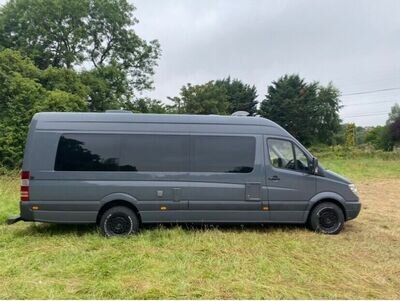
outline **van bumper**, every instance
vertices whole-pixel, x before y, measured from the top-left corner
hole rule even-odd
[[[361,203],[357,201],[358,202],[346,202],[345,211],[346,209],[346,220],[351,220],[356,218],[359,214],[361,210]]]
[[[80,206],[82,210],[77,210],[74,208],[77,204],[72,207],[64,204],[62,205],[49,206],[47,202],[34,202],[28,201],[26,202],[20,202],[20,220],[26,221],[45,222],[49,223],[78,224],[82,224],[95,223],[97,218],[98,211],[91,208],[82,208],[82,205]],[[40,209],[31,209],[36,206]],[[56,202],[50,202],[53,204]]]
[[[13,217],[9,217],[6,222],[9,226],[10,225],[14,224],[22,220],[21,216],[11,216]]]

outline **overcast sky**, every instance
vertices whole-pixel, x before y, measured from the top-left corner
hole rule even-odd
[[[162,53],[154,79],[155,90],[144,94],[167,102],[166,96],[177,96],[181,87],[187,83],[201,84],[210,80],[222,78],[229,76],[240,79],[247,83],[256,85],[260,101],[264,98],[269,84],[286,73],[297,73],[308,81],[319,81],[324,84],[330,81],[344,94],[391,88],[400,88],[400,1],[358,1],[294,0],[290,1],[242,0],[136,0],[132,3],[137,7],[135,15],[140,22],[136,27],[136,32],[146,40],[158,39],[161,45]],[[361,126],[384,124],[391,106],[400,100],[400,89],[342,97],[343,105],[348,105],[341,110],[341,117],[346,122],[354,122]]]

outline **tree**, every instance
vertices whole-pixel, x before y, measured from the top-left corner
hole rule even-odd
[[[390,133],[388,126],[377,126],[368,130],[366,134],[365,141],[368,143],[372,144],[376,149],[380,149],[386,151],[391,151],[393,148],[393,142],[391,138]]]
[[[399,144],[400,142],[400,105],[396,103],[391,109],[391,112],[389,113],[389,117],[386,124],[389,129],[390,134],[394,144]]]
[[[392,105],[391,112],[389,114],[388,121],[387,119],[387,124],[391,124],[395,122],[396,120],[400,119],[400,106],[397,102],[393,107]]]
[[[151,77],[157,60],[160,55],[160,47],[156,40],[147,42],[139,37],[135,32],[133,28],[138,21],[133,16],[135,7],[125,0],[11,0],[0,9],[0,49],[11,48],[19,51],[24,55],[32,59],[36,66],[43,70],[51,66],[59,68],[64,67],[70,69],[76,67],[91,66],[97,69],[112,65],[125,74],[126,80],[124,84],[129,84],[132,90],[140,91],[151,87],[152,83]]]
[[[228,113],[231,114],[237,111],[246,111],[253,115],[257,112],[257,102],[256,100],[257,96],[257,92],[256,87],[245,84],[241,81],[237,79],[232,80],[229,76],[228,78],[220,80],[215,81],[215,86],[223,87],[226,91],[228,101],[229,105]]]
[[[59,90],[67,92],[78,96],[82,99],[87,99],[90,91],[89,87],[82,81],[82,76],[78,73],[71,69],[57,68],[49,66],[51,67],[39,72],[41,73],[39,81],[44,88],[48,90]]]
[[[355,146],[356,144],[356,127],[354,123],[350,123],[346,125],[345,132],[344,143],[345,147],[350,148]]]
[[[181,88],[180,97],[168,98],[174,102],[172,109],[173,110],[178,113],[201,114],[220,114],[222,115],[229,114],[229,105],[227,92],[224,86],[216,85],[214,81],[211,81],[201,85],[191,85],[190,83]]]
[[[148,98],[140,98],[129,104],[129,106],[127,107],[130,111],[142,113],[155,113],[159,114],[166,113],[167,109],[165,105],[159,100]]]
[[[316,82],[308,83],[297,75],[285,75],[272,83],[268,88],[268,92],[261,104],[260,111],[261,115],[276,122],[287,130],[304,144],[309,145],[316,142],[329,144],[333,142],[335,133],[340,129],[340,120],[338,112],[340,108],[339,91],[331,84],[325,87]]]
[[[331,82],[325,87],[318,84],[317,91],[317,97],[312,117],[314,125],[318,126],[317,131],[317,135],[316,137],[318,142],[326,144],[332,144],[335,133],[339,131],[340,125],[339,111],[341,106],[339,97],[340,93],[338,89],[333,86]]]
[[[14,168],[20,165],[28,127],[33,114],[40,111],[86,111],[87,109],[85,90],[80,81],[79,76],[71,71],[65,72],[65,70],[56,69],[40,70],[28,59],[23,57],[20,53],[8,49],[0,52],[0,95],[3,95],[0,99],[0,165],[10,168]]]
[[[82,72],[81,77],[82,82],[87,86],[89,90],[88,94],[89,110],[92,111],[103,112],[108,109],[117,109],[124,108],[128,109],[130,101],[133,96],[133,92],[130,86],[126,73],[121,70],[118,65],[110,64],[110,65],[87,71]]]
[[[360,145],[365,143],[366,132],[366,128],[359,126],[357,126],[356,129],[356,145]]]

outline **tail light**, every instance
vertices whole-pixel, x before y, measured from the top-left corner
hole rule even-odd
[[[23,201],[29,201],[29,181],[30,175],[29,171],[22,171],[21,174],[21,179],[20,196],[20,200]]]

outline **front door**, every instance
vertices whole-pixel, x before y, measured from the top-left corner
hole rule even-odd
[[[303,222],[304,216],[309,200],[315,195],[316,189],[316,177],[310,173],[310,165],[311,159],[293,141],[279,138],[268,138],[266,141],[266,180],[269,198],[270,220],[278,222]]]

